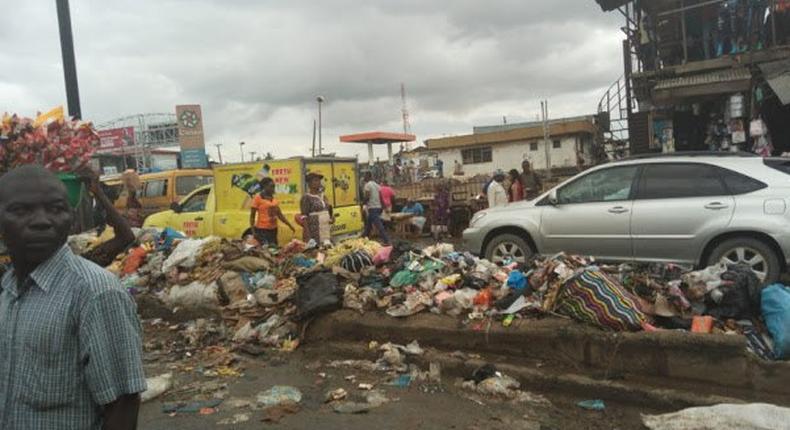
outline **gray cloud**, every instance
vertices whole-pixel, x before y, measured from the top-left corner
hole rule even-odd
[[[87,0],[71,1],[83,108],[86,118],[100,122],[135,113],[172,111],[176,103],[202,103],[209,141],[231,143],[246,140],[248,149],[288,156],[308,150],[318,93],[327,97],[324,140],[330,150],[345,154],[365,153],[364,149],[338,143],[337,135],[375,129],[400,130],[400,82],[406,83],[413,130],[420,139],[469,132],[472,126],[501,121],[502,114],[514,119],[533,120],[541,98],[550,98],[555,116],[594,112],[604,89],[621,75],[619,17],[602,13],[593,0],[478,1],[388,0],[277,1],[233,0]],[[54,5],[47,2],[20,2],[14,14],[0,15],[0,110],[29,114],[65,103]]]

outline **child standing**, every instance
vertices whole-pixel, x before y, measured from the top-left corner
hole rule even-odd
[[[279,202],[274,199],[274,192],[275,188],[274,181],[268,177],[264,177],[260,183],[262,191],[254,196],[251,206],[250,221],[250,225],[254,232],[255,238],[263,245],[269,245],[278,246],[277,235],[278,220],[284,223],[295,233],[295,228],[284,216],[279,206]]]

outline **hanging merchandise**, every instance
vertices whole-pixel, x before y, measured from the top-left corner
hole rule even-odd
[[[774,149],[770,139],[768,135],[764,135],[758,137],[755,141],[754,145],[752,149],[754,153],[762,157],[768,157],[772,155]]]
[[[767,133],[767,129],[765,123],[760,117],[751,121],[750,125],[749,134],[753,137],[757,137],[765,135]]]
[[[743,122],[739,119],[732,119],[729,124],[729,130],[731,134],[733,144],[740,144],[746,142],[746,134],[744,129]]]
[[[731,96],[729,100],[729,108],[730,118],[740,118],[744,116],[744,96],[739,93]]]

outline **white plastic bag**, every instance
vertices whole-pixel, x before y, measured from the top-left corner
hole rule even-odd
[[[185,286],[174,285],[165,298],[165,303],[172,307],[189,308],[205,308],[203,307],[214,308],[219,307],[219,303],[217,295],[217,291],[218,287],[216,283],[212,283],[207,285],[197,281]]]
[[[147,390],[141,394],[141,401],[144,403],[160,396],[172,387],[173,373],[167,373],[158,376],[146,379]]]
[[[652,430],[778,430],[787,429],[790,422],[790,409],[769,404],[755,403],[753,404],[722,404],[706,407],[697,407],[685,409],[678,412],[660,415],[642,415],[642,419],[645,426]]]
[[[193,268],[196,264],[196,260],[199,255],[201,250],[204,245],[218,239],[213,237],[209,237],[204,239],[186,239],[180,242],[163,264],[163,272],[168,273],[173,267]]]

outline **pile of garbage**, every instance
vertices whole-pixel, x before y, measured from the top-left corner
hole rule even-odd
[[[297,349],[303,324],[316,315],[345,308],[361,312],[383,312],[396,319],[427,312],[461,318],[474,327],[495,321],[509,327],[516,320],[559,315],[609,331],[654,331],[660,329],[677,329],[703,333],[737,333],[746,336],[751,350],[765,359],[785,359],[790,357],[790,289],[779,284],[765,287],[750,269],[717,265],[699,271],[673,264],[623,265],[600,265],[591,259],[563,254],[533,259],[525,264],[513,261],[498,265],[442,243],[420,249],[405,241],[388,247],[366,239],[351,239],[328,248],[295,240],[281,248],[261,248],[253,238],[231,241],[217,238],[187,239],[171,229],[140,231],[139,245],[120,257],[109,267],[133,295],[153,297],[175,312],[188,310],[220,314],[233,342],[290,350]],[[71,244],[79,249],[94,246],[98,238],[74,237]]]

